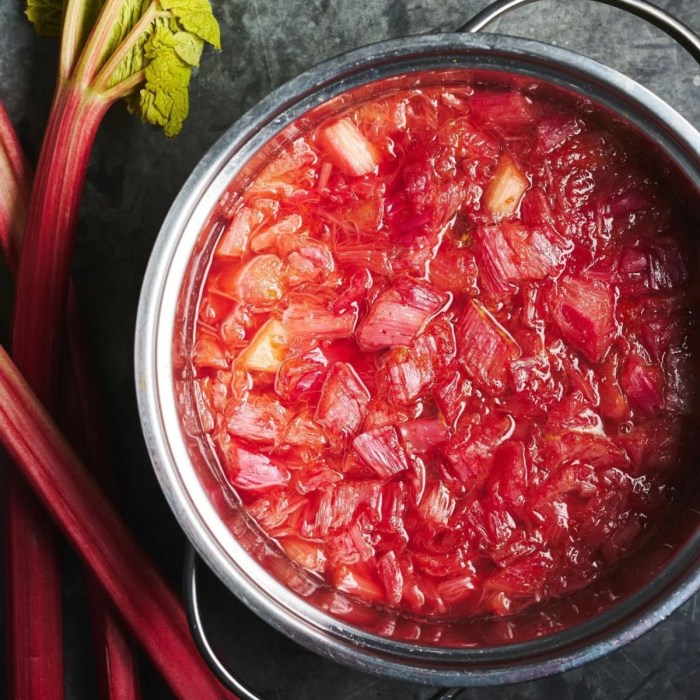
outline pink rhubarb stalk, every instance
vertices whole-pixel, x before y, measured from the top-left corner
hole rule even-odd
[[[84,447],[88,459],[103,486],[113,489],[113,474],[107,448],[108,442],[104,418],[101,411],[102,402],[97,389],[97,380],[93,373],[74,289],[70,286],[68,295],[67,324],[69,351]],[[116,618],[101,589],[95,582],[90,582],[88,591],[93,639],[98,661],[97,673],[100,697],[106,700],[136,700],[140,697],[137,664],[132,643],[125,633],[121,621]],[[0,247],[4,254],[11,275],[16,275],[31,189],[32,173],[5,109],[0,102]],[[38,616],[32,615],[31,632],[37,634],[30,648],[36,649],[36,644],[53,643],[55,632],[47,635],[41,624],[37,624]],[[35,685],[30,677],[13,685],[11,696],[22,697],[28,685]],[[16,657],[26,645],[11,646],[13,668],[22,669],[26,666],[25,660]],[[51,665],[47,670],[58,682],[62,677],[62,665]],[[15,616],[23,615],[21,602],[11,604]],[[52,562],[50,573],[52,580],[57,576]],[[42,653],[55,657],[52,648]],[[19,585],[28,579],[14,577]],[[23,593],[14,591],[13,601]],[[55,686],[60,693],[62,681]],[[57,692],[46,689],[46,695]]]
[[[4,350],[0,346],[0,440],[43,504],[89,567],[128,625],[176,695],[183,700],[218,700],[231,697],[208,671],[191,638],[182,607],[121,520],[111,504],[60,433]]]

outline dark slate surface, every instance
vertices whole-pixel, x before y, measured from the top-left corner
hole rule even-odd
[[[228,126],[269,91],[316,62],[362,44],[404,34],[458,26],[485,4],[485,0],[224,0],[216,3],[223,30],[224,51],[219,57],[209,52],[192,88],[192,113],[182,135],[172,143],[150,128],[143,128],[120,107],[107,116],[94,150],[81,215],[74,272],[104,388],[120,472],[120,509],[143,545],[175,587],[179,585],[184,539],[160,492],[145,451],[137,417],[132,377],[133,332],[140,285],[152,244],[172,199],[202,154]],[[537,38],[579,51],[615,67],[652,89],[700,128],[700,68],[660,32],[631,17],[589,1],[540,2],[499,23],[497,31]],[[472,700],[510,699],[613,700],[698,697],[700,685],[700,629],[696,598],[643,638],[604,659],[553,678],[499,689],[467,690],[462,697]],[[270,630],[214,581],[205,587],[205,606],[218,638],[228,648],[238,667],[268,698],[419,699],[432,695],[430,689],[355,673],[315,656]],[[36,39],[21,15],[22,0],[3,0],[0,4],[0,95],[16,124],[27,152],[35,161],[51,97],[57,50],[55,41]],[[67,699],[86,700],[96,697],[79,564],[66,546],[66,615]],[[700,31],[699,0],[656,0],[675,15]],[[145,659],[142,664],[143,697],[148,700],[172,697]],[[8,289],[6,280],[0,279],[0,321],[6,321]]]

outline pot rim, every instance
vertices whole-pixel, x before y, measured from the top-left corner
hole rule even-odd
[[[394,75],[440,67],[516,73],[550,83],[585,96],[615,112],[664,149],[670,160],[680,167],[696,191],[700,191],[700,135],[681,115],[649,90],[611,68],[572,51],[528,39],[494,34],[430,34],[384,41],[357,49],[319,64],[276,89],[230,127],[201,160],[178,194],[159,232],[144,279],[138,311],[135,346],[136,390],[144,438],[160,485],[179,524],[204,561],[243,602],[275,628],[314,651],[358,669],[425,683],[476,686],[528,680],[566,670],[601,656],[637,638],[673,612],[700,588],[700,530],[696,532],[654,579],[620,603],[584,623],[527,642],[479,649],[437,648],[396,641],[363,631],[310,605],[268,573],[244,550],[214,509],[195,472],[180,427],[173,377],[174,322],[181,284],[191,254],[207,218],[231,178],[260,146],[309,109],[350,89]]]

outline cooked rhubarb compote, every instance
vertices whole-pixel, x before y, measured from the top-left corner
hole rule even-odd
[[[580,589],[612,568],[662,524],[685,472],[682,437],[694,433],[690,236],[668,182],[645,164],[640,149],[596,120],[518,91],[459,86],[398,91],[357,105],[299,133],[243,188],[229,190],[210,222],[218,237],[202,289],[192,361],[202,429],[209,435],[226,478],[252,518],[297,564],[336,588],[370,602],[423,615],[506,615]]]

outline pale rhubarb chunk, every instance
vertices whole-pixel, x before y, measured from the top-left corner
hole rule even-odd
[[[485,194],[485,204],[488,211],[498,219],[513,215],[517,209],[521,199],[530,184],[527,178],[520,170],[510,156],[504,154],[500,160],[494,176],[487,188]]]
[[[321,130],[317,136],[318,143],[331,159],[334,165],[346,174],[356,176],[366,175],[374,170],[378,164],[379,158],[376,148],[371,144],[350,119],[344,118]]]
[[[245,369],[262,372],[275,373],[286,356],[288,344],[287,332],[279,321],[270,319],[259,329],[249,345],[241,354],[238,359],[238,363]]]

